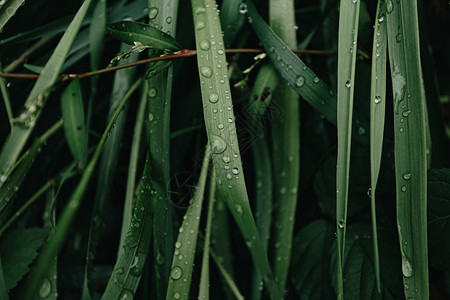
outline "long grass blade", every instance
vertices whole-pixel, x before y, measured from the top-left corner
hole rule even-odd
[[[169,196],[170,182],[170,116],[172,97],[173,75],[173,66],[170,67],[156,74],[148,80],[148,118],[147,135],[149,143],[149,149],[152,167],[151,172],[151,179],[159,184],[156,185],[161,187],[160,195],[157,199],[155,211],[153,230],[154,240],[154,255],[156,259],[155,270],[156,277],[160,279],[156,283],[156,289],[157,299],[164,299],[170,275],[171,265],[170,259],[173,258],[175,233],[173,205]],[[148,0],[149,14],[149,25],[168,35],[174,41],[177,23],[178,1],[164,1]],[[161,61],[154,63],[150,63],[148,67],[148,74],[155,72],[155,68],[159,65],[167,66],[167,62]]]
[[[223,35],[225,47],[229,47],[234,40],[237,34],[244,24],[245,20],[246,6],[241,0],[230,0],[228,1],[224,1],[220,9],[220,18],[224,34]]]
[[[337,125],[337,105],[336,96],[333,90],[328,87],[299,57],[292,52],[289,48],[269,27],[258,13],[252,1],[248,0],[247,2],[249,21],[263,45],[272,62],[277,69],[283,79],[287,81],[294,90],[306,101],[329,121],[333,124]],[[354,121],[358,126],[353,129],[354,137],[358,142],[367,143],[368,137],[363,134],[368,131],[369,125],[367,120],[359,114],[355,114]],[[350,46],[345,50],[350,51]]]
[[[175,249],[173,257],[166,299],[188,299],[192,277],[192,273],[194,262],[197,239],[199,232],[200,219],[208,169],[211,156],[211,150],[209,144],[206,148],[203,161],[200,175],[197,187],[195,193],[186,213],[182,224],[179,229],[179,233],[175,245]]]
[[[11,17],[15,15],[16,11],[24,4],[25,0],[11,0],[1,7],[0,12],[0,32],[3,31],[5,24],[9,21]]]
[[[354,82],[356,61],[357,39],[359,19],[359,13],[360,1],[341,1],[340,7],[339,28],[338,59],[338,91],[337,114],[337,135],[338,139],[336,185],[336,216],[337,238],[337,299],[343,299],[343,271],[347,210],[349,175],[353,112]]]
[[[95,167],[99,159],[103,149],[107,141],[114,124],[121,111],[133,93],[141,83],[141,79],[133,85],[123,99],[107,127],[97,147],[93,157],[84,170],[82,177],[77,187],[71,196],[59,219],[55,233],[49,241],[43,248],[37,260],[34,270],[30,273],[20,299],[26,300],[31,299],[35,294],[50,266],[53,260],[62,246],[67,237],[67,233],[79,209],[88,184],[94,172]]]
[[[386,12],[381,0],[378,0],[374,29],[372,57],[370,107],[370,144],[371,166],[371,205],[372,221],[375,275],[378,291],[381,292],[380,273],[376,216],[376,188],[380,171],[385,119],[386,93],[386,71],[387,49]]]
[[[0,298],[5,300],[9,300],[8,292],[6,288],[5,281],[5,277],[3,271],[3,265],[2,267],[1,256],[0,258]]]
[[[273,100],[283,113],[281,118],[275,118],[271,121],[273,157],[274,191],[274,203],[276,203],[276,220],[274,220],[275,230],[273,240],[275,244],[274,254],[275,260],[273,264],[275,280],[279,283],[281,290],[285,289],[291,257],[292,241],[298,194],[300,163],[300,127],[298,94],[285,82],[281,82],[274,92]],[[290,48],[296,48],[297,44],[295,25],[294,2],[290,0],[275,1],[271,0],[269,6],[270,25],[274,31],[286,44]]]
[[[198,68],[200,79],[205,122],[217,178],[217,189],[219,194],[226,203],[232,214],[249,249],[255,264],[264,278],[273,299],[279,299],[281,294],[274,281],[267,257],[262,244],[250,207],[246,188],[238,143],[226,64],[226,60],[221,28],[215,1],[209,0],[192,0],[192,4],[195,32]]]
[[[427,229],[427,181],[426,120],[425,97],[420,56],[417,5],[415,1],[396,1],[388,0],[386,4],[388,44],[394,99],[395,166],[397,206],[397,222],[402,260],[402,268],[404,287],[406,298],[428,299],[429,295]]]
[[[8,176],[8,174],[15,163],[30,135],[50,93],[52,87],[55,83],[59,75],[59,72],[64,62],[90,5],[91,0],[86,0],[79,10],[60,41],[30,93],[26,101],[24,110],[18,119],[18,123],[14,126],[3,147],[0,156],[0,176]],[[5,182],[0,181],[0,186]]]

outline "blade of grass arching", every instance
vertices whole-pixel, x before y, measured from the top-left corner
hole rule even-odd
[[[357,39],[358,30],[360,1],[342,1],[340,5],[339,28],[338,59],[338,77],[337,81],[338,85],[337,116],[337,136],[338,140],[336,182],[336,217],[337,239],[337,299],[343,299],[343,269],[346,227],[348,194],[352,126],[354,87],[354,82],[356,61]]]
[[[209,273],[210,264],[209,264],[211,232],[212,224],[213,210],[215,198],[216,182],[215,173],[213,169],[210,181],[209,199],[208,204],[207,217],[205,233],[203,253],[202,262],[200,282],[199,293],[198,299],[202,299],[209,300],[209,288],[210,284]]]
[[[61,96],[61,112],[64,123],[64,128],[66,140],[73,157],[78,165],[78,169],[83,169],[86,165],[88,153],[87,130],[85,123],[84,111],[80,83],[78,77],[69,83],[64,89]]]
[[[272,93],[277,87],[279,80],[279,75],[271,63],[262,66],[255,80],[249,100],[249,104],[246,108],[245,112],[248,116],[248,120],[257,138],[252,145],[252,151],[253,157],[256,187],[255,200],[256,203],[255,208],[256,224],[260,233],[265,251],[267,252],[272,221],[272,194],[273,190],[272,179],[272,166],[266,137],[264,131],[264,126],[261,119],[266,111],[272,97]],[[255,267],[253,273],[253,279],[251,293],[251,299],[261,299],[262,287],[263,284],[262,277]]]
[[[275,248],[274,253],[275,261],[273,262],[274,276],[282,291],[285,289],[290,262],[292,245],[293,233],[298,194],[300,156],[300,127],[298,94],[285,82],[280,82],[274,93],[273,100],[282,112],[282,117],[271,120],[273,158],[274,190],[274,203],[276,203],[276,218],[274,222],[275,231],[273,239]],[[269,5],[270,25],[275,33],[292,49],[297,47],[296,32],[294,26],[296,25],[294,4],[293,0],[270,0]]]
[[[305,64],[299,57],[292,52],[289,48],[269,27],[258,13],[251,0],[247,0],[249,21],[266,50],[269,57],[283,79],[285,79],[296,92],[314,108],[322,114],[331,124],[336,124],[337,120],[337,103],[335,93],[310,69]],[[363,143],[367,143],[368,137],[361,133],[367,132],[369,125],[367,120],[359,114],[355,114],[354,118],[354,122],[360,126],[353,128],[355,133],[354,136],[357,141]]]
[[[245,3],[241,0],[230,0],[228,1],[223,1],[222,5],[220,9],[220,20],[222,25],[223,31],[223,36],[225,47],[229,47],[234,40],[238,32],[244,24],[245,20],[246,7]]]
[[[127,110],[125,107],[114,124],[114,129],[111,133],[101,156],[97,178],[97,183],[92,211],[89,233],[88,243],[86,251],[86,263],[83,288],[83,299],[90,299],[89,288],[89,278],[91,274],[93,262],[95,258],[98,241],[102,232],[102,225],[105,211],[110,196],[116,169],[122,138],[126,124]],[[109,110],[107,120],[108,123],[114,115],[116,109],[120,104],[123,98],[132,84],[136,72],[135,68],[120,69],[115,73],[109,106]],[[137,54],[132,54],[127,61],[132,62],[137,60]],[[121,51],[129,47],[125,44],[122,44]],[[125,63],[122,60],[119,64]]]
[[[104,39],[106,31],[106,0],[99,0],[96,4],[93,11],[92,16],[91,23],[89,27],[89,38],[90,60],[90,66],[91,70],[96,70],[100,68],[101,59],[104,46]],[[87,111],[87,127],[90,128],[91,117],[92,117],[93,106],[97,93],[97,83],[99,79],[99,76],[92,76],[90,80],[91,82],[91,87]]]
[[[192,276],[197,239],[199,232],[199,226],[205,187],[207,174],[211,157],[211,150],[209,145],[207,145],[205,152],[199,179],[193,198],[183,219],[182,225],[180,226],[177,240],[175,244],[175,250],[174,252],[167,291],[166,299],[188,299]]]
[[[371,167],[371,207],[372,221],[373,239],[374,261],[375,276],[377,285],[378,292],[381,292],[380,273],[376,216],[376,188],[380,171],[382,152],[385,117],[386,93],[386,71],[387,49],[387,36],[385,16],[386,14],[384,2],[378,0],[377,8],[375,18],[372,57],[371,84],[370,103],[370,145]]]
[[[402,268],[405,298],[428,299],[429,294],[427,234],[427,174],[425,96],[420,57],[417,5],[415,1],[397,2],[389,0],[386,2],[388,45],[394,100],[395,166],[397,206],[397,222],[402,262]]]
[[[11,168],[15,163],[30,135],[33,129],[48,96],[59,75],[59,72],[61,68],[90,5],[91,0],[86,0],[79,10],[60,41],[34,86],[27,99],[25,105],[26,110],[21,115],[17,124],[13,127],[11,132],[2,148],[0,156],[0,176],[7,176]],[[0,181],[0,186],[5,182]]]
[[[18,10],[20,6],[24,5],[25,0],[10,0],[0,8],[0,32],[3,31],[4,25],[8,22],[11,17],[15,15],[16,11]]]
[[[79,208],[80,208],[83,197],[87,189],[88,184],[94,172],[95,167],[99,159],[103,149],[107,141],[114,124],[122,109],[137,88],[141,85],[142,80],[138,80],[130,89],[123,99],[110,122],[105,130],[93,156],[91,160],[86,167],[78,185],[68,201],[60,216],[55,233],[41,251],[36,263],[35,267],[28,277],[20,299],[28,300],[32,298],[41,284],[45,274],[58,252],[61,248],[68,234],[67,234]]]
[[[57,130],[63,126],[62,119],[56,123],[50,128],[40,137],[36,139],[32,145],[24,154],[19,160],[16,165],[13,169],[8,180],[0,189],[0,224],[4,224],[4,220],[5,221],[9,214],[9,210],[12,206],[13,202],[11,201],[19,190],[22,183],[29,171],[38,153],[45,140],[51,137]],[[4,226],[0,231],[0,236],[5,228]]]
[[[243,300],[245,299],[241,292],[239,290],[235,282],[232,277],[227,271],[227,270],[215,253],[211,248],[209,251],[212,258],[219,270],[224,280],[228,285],[232,293],[237,300]]]
[[[128,170],[127,185],[124,203],[122,223],[120,240],[119,247],[119,256],[123,246],[129,226],[130,226],[132,215],[133,199],[135,194],[136,176],[137,172],[139,155],[143,129],[145,121],[147,102],[147,98],[148,82],[145,80],[141,90],[141,97],[135,124],[133,137],[131,146],[129,167]]]
[[[211,146],[214,168],[216,172],[218,193],[225,202],[230,210],[249,249],[255,264],[264,278],[272,298],[281,299],[281,293],[273,278],[267,256],[265,252],[253,217],[248,198],[240,155],[230,91],[230,87],[227,72],[227,63],[224,48],[221,28],[215,1],[211,0],[192,0],[192,6],[196,41],[198,69],[199,73],[205,123],[209,142]]]
[[[173,77],[173,68],[172,64],[169,68],[157,73],[148,80],[148,118],[147,135],[149,143],[149,149],[152,167],[151,172],[151,177],[162,189],[156,203],[155,214],[153,223],[154,253],[156,260],[155,268],[156,284],[156,291],[157,299],[164,299],[166,296],[167,288],[171,270],[170,260],[173,256],[175,235],[173,206],[171,202],[169,189],[170,175],[170,116],[172,95]],[[178,1],[174,0],[166,1],[148,0],[149,16],[149,25],[153,28],[158,28],[161,32],[167,34],[174,42],[177,24]],[[154,71],[156,66],[164,61],[149,64],[148,70],[148,74]]]

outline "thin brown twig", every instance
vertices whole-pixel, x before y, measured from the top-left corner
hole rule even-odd
[[[62,74],[61,77],[64,78],[83,78],[102,74],[114,71],[121,69],[140,65],[158,61],[163,60],[181,58],[189,57],[197,55],[197,50],[191,50],[185,49],[180,51],[173,54],[141,60],[135,62],[98,70],[79,74]],[[39,78],[39,74],[30,74],[8,73],[0,73],[0,77],[7,78],[11,78],[34,79]],[[338,53],[335,51],[317,50],[291,50],[297,54],[327,55],[335,55]],[[262,49],[225,49],[226,53],[252,53],[256,54],[266,52]]]

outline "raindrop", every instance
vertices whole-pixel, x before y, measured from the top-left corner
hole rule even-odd
[[[175,247],[179,249],[181,246],[182,245],[181,242],[177,241],[175,244]]]
[[[374,99],[375,104],[379,104],[381,101],[381,97],[379,96],[375,96],[375,101]]]
[[[228,118],[228,122],[231,123],[233,122],[233,119],[232,118]]]
[[[177,267],[172,268],[171,273],[171,278],[175,280],[177,280],[182,277],[182,272],[181,268],[176,266]]]
[[[208,67],[204,66],[200,68],[200,71],[202,75],[203,76],[207,78],[210,78],[212,75],[212,71],[210,67]]]
[[[319,83],[320,79],[317,77],[316,77],[313,79],[314,83]]]
[[[294,30],[298,30],[300,28],[296,25],[293,26]]]
[[[149,17],[150,19],[154,19],[157,15],[159,11],[158,10],[156,7],[153,7],[149,9]]]
[[[219,96],[215,93],[211,93],[209,96],[209,100],[211,103],[215,103],[218,102],[219,98]],[[211,77],[211,76],[212,75],[208,76]],[[208,69],[210,70],[209,67]]]
[[[346,81],[345,86],[348,88],[352,87],[351,86],[351,80],[350,79]]]
[[[52,289],[51,283],[50,283],[49,279],[45,278],[44,279],[40,288],[39,292],[39,296],[42,298],[46,298],[50,296]]]
[[[358,134],[361,135],[365,134],[366,132],[364,128],[363,127],[359,127],[358,130]]]
[[[407,111],[403,111],[402,115],[405,117],[410,116],[408,115],[412,112],[409,110],[405,110]]]
[[[228,173],[226,176],[227,179],[230,180],[232,179],[232,175]]]
[[[180,299],[181,298],[181,294],[179,292],[175,292],[173,295],[174,299]]]
[[[297,77],[295,82],[296,86],[301,87],[305,84],[305,78],[303,76],[299,76]]]
[[[407,190],[406,186],[402,186],[401,189],[402,192],[406,192]]]
[[[229,163],[231,160],[229,156],[223,156],[223,159],[222,159],[224,163]]]
[[[396,37],[396,41],[399,42],[401,42],[403,37],[402,33],[400,32],[394,37]]]
[[[402,270],[403,276],[408,278],[412,276],[413,272],[413,268],[412,264],[409,259],[405,256],[403,256],[402,259]]]
[[[197,22],[195,29],[196,28],[197,30],[201,30],[201,29],[205,28],[205,23],[201,21]]]
[[[239,13],[242,14],[246,14],[247,12],[247,4],[245,3],[241,3],[239,7]]]
[[[235,152],[233,155],[234,158],[237,158],[238,156],[237,152],[236,154]]]
[[[134,293],[129,290],[125,289],[121,292],[121,293],[119,297],[119,300],[132,300],[134,297]]]
[[[157,93],[157,92],[155,88],[150,88],[148,93],[150,97],[155,97]]]
[[[403,175],[403,179],[407,180],[411,179],[411,173],[404,173]]]
[[[218,154],[222,153],[226,150],[227,146],[226,141],[222,138],[219,136],[215,135],[211,135],[211,148],[213,153]]]
[[[238,168],[234,168],[233,167],[232,172],[234,175],[238,175],[239,173],[239,172]]]
[[[345,222],[342,218],[340,221],[339,219],[338,226],[341,230],[342,229],[345,227]]]
[[[404,128],[402,127],[398,130],[402,133],[404,132]]]
[[[394,9],[394,5],[392,0],[388,0],[386,5],[386,9],[387,13],[392,13],[393,9]]]
[[[369,188],[367,192],[368,197],[371,198],[371,188]]]
[[[200,48],[205,51],[209,50],[210,48],[210,42],[207,40],[202,40],[200,43]]]
[[[242,212],[242,206],[238,204],[235,205],[235,206],[237,213],[242,214],[243,210]]]
[[[5,182],[7,180],[7,176],[4,174],[3,173],[0,177],[0,181],[3,182]]]
[[[224,127],[224,125],[222,124],[218,124],[217,126],[219,130],[222,130]]]
[[[171,24],[172,20],[172,19],[170,16],[166,18],[166,22],[169,24]]]
[[[151,123],[154,119],[154,114],[150,113],[148,116],[149,123],[150,121]]]
[[[385,20],[385,18],[384,14],[380,14],[378,18],[378,22],[381,23]]]
[[[218,53],[220,55],[224,54],[224,52],[221,48],[220,50],[219,48]]]
[[[356,3],[358,1],[356,0],[352,0],[353,3]]]

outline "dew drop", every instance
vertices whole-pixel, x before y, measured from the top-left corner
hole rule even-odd
[[[149,19],[153,19],[157,16],[159,11],[158,10],[156,7],[153,7],[149,9]]]
[[[296,86],[301,87],[305,84],[305,78],[303,76],[299,76],[297,77],[295,82]]]
[[[367,132],[366,131],[363,127],[359,127],[358,129],[358,133],[359,135],[363,135]]]
[[[238,214],[242,214],[243,210],[242,212],[242,206],[238,204],[236,204],[235,207]]]
[[[214,93],[211,93],[209,96],[209,101],[212,103],[217,103],[219,99],[219,98],[218,94]],[[211,76],[212,75],[208,76],[211,77]],[[209,67],[208,69],[210,70]],[[204,76],[206,76],[205,74]],[[203,73],[203,70],[202,71]]]
[[[181,298],[181,294],[179,292],[175,292],[173,295],[174,299],[180,299]]]
[[[132,300],[134,297],[134,293],[132,291],[125,289],[121,292],[121,293],[119,297],[119,300]]]
[[[211,145],[212,153],[218,154],[222,153],[226,150],[227,146],[226,141],[222,138],[219,136],[215,135],[211,135]]]
[[[219,48],[218,53],[220,55],[224,54],[224,52],[221,48],[220,50]]]
[[[228,173],[226,176],[227,179],[230,180],[232,179],[232,175]]]
[[[411,112],[410,110],[405,110],[407,111],[403,111],[402,115],[405,117],[408,117]]]
[[[371,198],[371,188],[369,188],[367,192],[368,197]]]
[[[353,3],[356,3],[358,1],[356,0],[352,0]]]
[[[232,172],[234,175],[238,175],[239,173],[239,172],[238,168],[234,168],[233,167]]]
[[[180,243],[182,242],[177,241],[175,244],[175,246],[178,250],[180,248],[182,244]]]
[[[316,77],[313,79],[314,83],[319,83],[320,79],[317,77]]]
[[[223,156],[223,159],[222,159],[224,163],[229,163],[231,160],[229,156]]]
[[[182,271],[181,268],[176,266],[177,267],[172,268],[171,273],[171,278],[175,280],[176,280],[180,279],[182,275]]]
[[[403,175],[403,179],[407,180],[411,179],[411,173],[404,173]]]
[[[390,13],[388,14],[392,13],[392,12],[394,8],[394,4],[392,0],[388,0],[386,4],[386,9],[387,13]]]
[[[401,189],[402,192],[406,192],[407,190],[406,186],[402,186]]]
[[[154,119],[154,114],[152,113],[151,112],[148,116],[149,123],[150,121],[151,123]]]
[[[375,104],[379,104],[381,101],[381,97],[379,96],[375,96],[375,101],[374,99]]]
[[[200,49],[204,50],[205,51],[209,50],[210,48],[210,42],[207,40],[202,40],[200,43]]]
[[[245,3],[241,3],[239,7],[239,13],[242,14],[246,14],[247,12],[247,4]]]
[[[338,226],[341,230],[342,229],[345,227],[345,222],[342,218],[340,221],[339,219]]]
[[[402,133],[404,132],[404,128],[402,127],[398,130]]]
[[[385,20],[385,18],[384,14],[380,14],[378,18],[378,22],[381,23]]]
[[[212,75],[212,71],[210,67],[209,67],[204,66],[200,68],[200,71],[201,75],[207,78],[210,78]]]
[[[39,290],[39,296],[44,299],[50,296],[52,289],[51,283],[50,283],[49,279],[45,278],[44,279],[41,286]]]
[[[150,88],[148,94],[150,97],[155,97],[157,93],[156,89],[154,88]]]
[[[401,32],[400,32],[396,34],[395,39],[396,37],[396,42],[398,42],[398,43],[402,41],[403,36]]]
[[[351,86],[351,80],[350,79],[346,81],[345,86],[348,88],[352,87]]]
[[[3,173],[0,177],[0,181],[3,182],[5,182],[7,180],[7,176],[4,174]]]
[[[199,21],[199,23],[198,21],[195,28],[198,30],[202,30],[201,29],[205,28],[205,23],[203,21]]]
[[[403,256],[402,259],[402,270],[403,276],[408,278],[412,276],[413,272],[413,268],[412,264],[409,259],[405,256]]]
[[[222,124],[218,124],[217,126],[219,130],[222,130],[224,127],[224,125]]]
[[[173,23],[172,22],[172,18],[170,16],[166,18],[166,22],[169,24]]]

